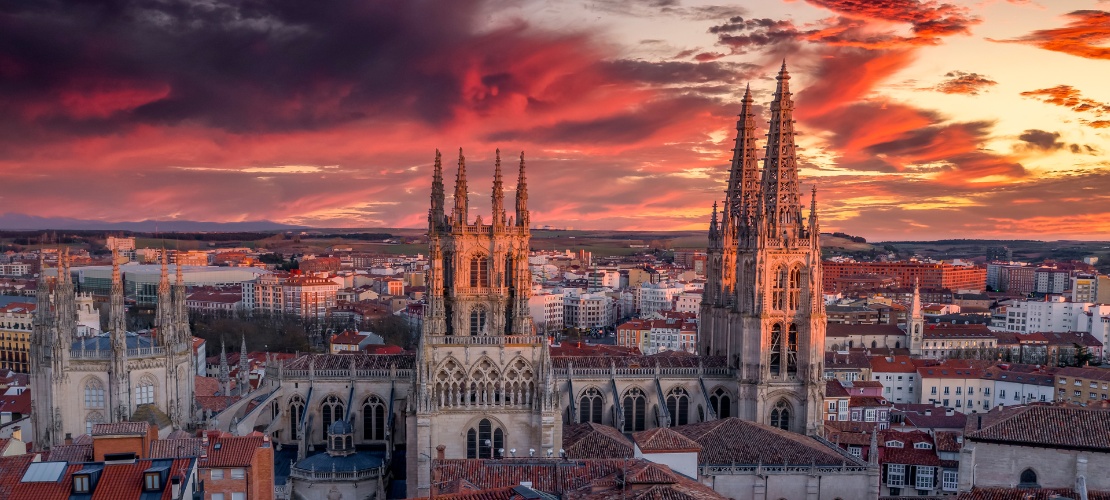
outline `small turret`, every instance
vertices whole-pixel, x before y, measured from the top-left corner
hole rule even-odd
[[[445,206],[445,195],[442,171],[442,160],[440,151],[436,148],[435,157],[433,178],[431,192],[431,207],[429,213],[429,232],[433,233],[437,231],[443,223]]]
[[[219,361],[219,368],[218,379],[222,396],[230,396],[230,371],[226,353],[226,346],[223,340],[221,338],[221,351]]]
[[[239,363],[238,382],[240,395],[244,395],[251,391],[250,380],[250,364],[248,355],[247,346],[244,335],[241,339],[241,345]]]

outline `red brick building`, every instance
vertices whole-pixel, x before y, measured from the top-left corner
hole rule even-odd
[[[823,287],[826,292],[838,292],[838,286],[862,275],[883,276],[893,278],[899,286],[913,286],[917,279],[921,288],[960,290],[983,290],[986,285],[986,269],[972,266],[956,266],[944,263],[904,262],[840,262],[824,261],[823,266]]]

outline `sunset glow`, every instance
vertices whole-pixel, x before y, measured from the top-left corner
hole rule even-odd
[[[786,58],[797,108],[803,186],[817,185],[823,228],[878,239],[988,238],[1107,239],[1110,180],[1110,2],[1103,0],[881,0],[749,0],[716,4],[692,0],[505,1],[236,2],[138,1],[124,7],[83,2],[19,2],[0,9],[0,199],[4,212],[113,221],[156,219],[223,221],[265,220],[320,227],[422,227],[426,221],[433,155],[442,149],[452,182],[456,150],[465,149],[473,213],[488,213],[494,151],[526,153],[532,223],[581,229],[705,229],[714,200],[722,200],[740,98],[749,83],[761,112],[772,97],[775,73]]]

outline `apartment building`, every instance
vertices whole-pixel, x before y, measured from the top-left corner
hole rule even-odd
[[[911,286],[916,282],[923,288],[959,290],[983,290],[986,284],[986,269],[967,265],[956,265],[949,263],[908,261],[904,262],[843,262],[825,261],[823,265],[823,284],[825,292],[837,292],[838,281],[843,282],[844,278],[856,275],[871,275],[893,277],[901,287]]]
[[[603,328],[611,326],[616,322],[617,317],[616,313],[617,303],[610,297],[603,294],[584,294],[571,291],[563,295],[563,302],[564,326],[571,328]]]
[[[1070,403],[1091,405],[1107,400],[1110,395],[1110,370],[1101,368],[1087,367],[1064,367],[1058,369],[1055,374],[1056,384],[1056,392],[1055,397],[1057,401],[1065,401]]]
[[[533,293],[529,298],[529,312],[538,333],[545,334],[560,332],[564,329],[564,298],[562,294],[558,294],[547,291]]]

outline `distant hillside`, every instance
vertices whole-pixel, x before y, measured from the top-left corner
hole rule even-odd
[[[0,229],[7,230],[115,230],[145,232],[225,232],[254,231],[272,231],[292,229],[304,229],[304,227],[284,224],[264,220],[258,221],[229,222],[225,223],[181,220],[162,221],[150,220],[127,222],[109,222],[70,218],[51,218],[15,213],[0,214]]]

